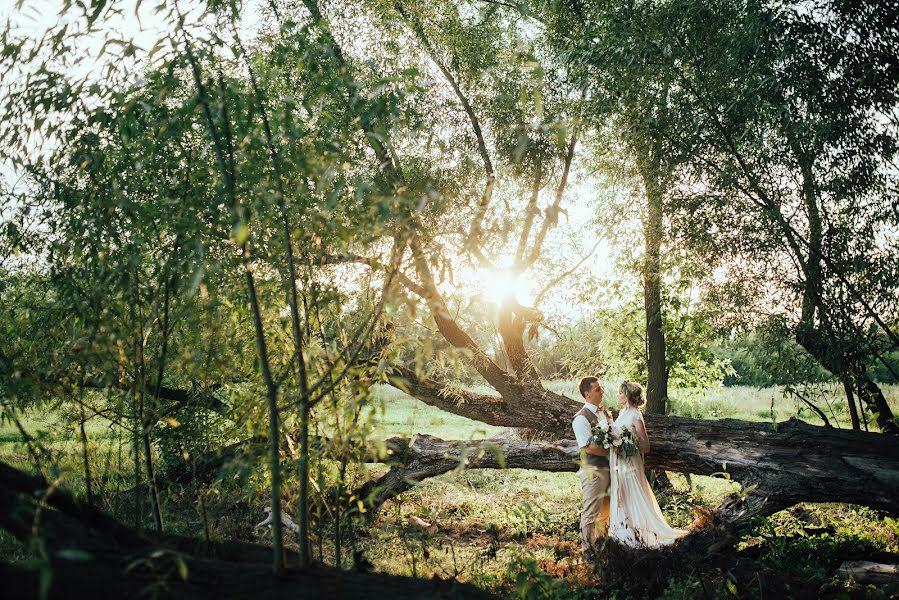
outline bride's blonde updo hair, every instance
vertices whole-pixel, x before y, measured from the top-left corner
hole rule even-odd
[[[645,404],[645,399],[642,386],[638,383],[625,380],[620,384],[619,391],[625,394],[629,405],[635,407],[639,407]]]

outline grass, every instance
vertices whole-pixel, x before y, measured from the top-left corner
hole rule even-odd
[[[600,580],[592,566],[584,561],[577,542],[581,494],[576,474],[476,469],[452,472],[426,481],[386,504],[369,525],[356,532],[356,551],[381,572],[468,581],[504,594],[519,594],[523,597],[588,598]],[[840,561],[850,558],[899,561],[899,528],[896,521],[863,507],[832,505],[800,505],[763,521],[743,539],[741,552],[776,570],[808,576],[830,593],[847,593],[854,597],[878,597],[874,591],[845,586],[830,578]],[[796,416],[813,423],[819,422],[779,388],[732,387],[703,391],[677,392],[672,401],[674,413],[699,418],[733,418],[754,421],[780,421]],[[430,407],[392,388],[380,387],[375,391],[386,407],[376,424],[379,438],[426,433],[447,439],[483,439],[506,431]],[[242,483],[225,482],[207,491],[206,504],[213,538],[267,541],[267,532],[252,527],[260,519],[265,476],[257,473]],[[722,479],[672,474],[673,491],[658,494],[659,503],[672,526],[685,527],[694,519],[694,506],[713,507],[737,485]],[[41,436],[57,457],[63,457],[71,490],[81,494],[79,437],[52,415],[31,416],[23,423],[30,434]],[[202,529],[194,492],[187,489],[169,492],[164,499],[170,530],[197,536]],[[119,444],[106,423],[96,418],[87,427],[99,473],[105,470],[113,481],[117,469],[113,455]],[[0,429],[0,459],[24,466],[29,463],[18,429],[6,422]],[[665,598],[692,597],[701,593],[698,581],[687,576],[670,582]],[[848,426],[848,415],[840,407],[840,389],[823,387],[822,408],[830,399],[834,422]],[[27,550],[7,535],[0,533],[0,554],[13,562],[27,559]],[[576,399],[576,381],[547,381],[548,388]],[[384,472],[384,465],[358,466],[358,478],[375,477]],[[899,411],[899,386],[884,386],[891,405]],[[126,439],[123,478],[131,465]],[[333,561],[331,544],[324,544],[324,560]],[[727,573],[719,574],[720,590],[726,590]],[[605,382],[608,395],[613,398],[615,382]],[[433,526],[426,531],[413,516]],[[344,566],[349,566],[351,552],[346,551]]]
[[[395,388],[379,384],[376,391],[378,398],[384,403],[385,409],[378,420],[377,436],[385,438],[395,436],[410,437],[415,434],[426,433],[447,439],[484,439],[502,432],[505,428],[491,426],[429,406]]]

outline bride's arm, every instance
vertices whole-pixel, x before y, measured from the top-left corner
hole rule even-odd
[[[642,416],[642,415],[633,422],[633,428],[636,435],[639,448],[642,454],[647,454],[650,450],[650,444]]]

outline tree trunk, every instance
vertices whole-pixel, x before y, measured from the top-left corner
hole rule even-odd
[[[859,399],[869,406],[874,409],[876,416],[876,422],[883,432],[895,435],[899,435],[899,426],[885,397],[881,389],[860,367],[859,370],[863,372],[858,377],[859,394],[858,395]]]
[[[881,389],[867,374],[864,367],[856,362],[852,357],[846,355],[835,334],[809,324],[801,323],[795,331],[795,340],[824,367],[841,378],[848,378],[853,382],[860,405],[872,408],[876,416],[876,422],[882,432],[899,436],[899,428],[892,411]]]
[[[428,435],[417,435],[410,439],[392,438],[386,442],[393,453],[389,459],[394,464],[387,474],[360,487],[353,495],[366,500],[372,508],[377,509],[386,501],[413,487],[422,480],[449,472],[456,469],[471,468],[518,468],[557,472],[575,472],[578,468],[579,454],[576,443],[571,440],[549,443],[504,439],[492,439],[481,441],[462,441],[444,440]]]
[[[851,579],[862,584],[870,584],[882,586],[899,582],[899,565],[895,564],[885,564],[866,561],[846,561],[841,564],[836,574],[837,578],[844,579]]]
[[[91,472],[90,463],[89,442],[85,426],[86,418],[83,404],[80,404],[80,419],[79,424],[81,437],[82,451],[82,458],[85,478],[86,496],[88,504],[94,504],[92,475]]]
[[[142,491],[143,490],[141,472],[140,431],[141,427],[138,413],[137,384],[135,381],[132,402],[132,412],[133,416],[132,423],[133,430],[132,433],[133,471],[134,489],[137,490],[133,497],[134,511],[134,526],[139,532],[142,528],[143,516]]]
[[[642,161],[640,170],[644,184],[647,206],[643,221],[645,248],[643,275],[646,328],[648,377],[646,393],[646,412],[650,414],[667,414],[668,394],[668,382],[665,343],[662,314],[661,283],[661,246],[664,233],[663,226],[663,191],[660,181],[659,160]]]
[[[646,457],[647,467],[687,473],[727,477],[743,485],[753,502],[756,514],[768,515],[800,502],[849,502],[899,514],[899,449],[891,438],[863,432],[814,426],[795,419],[778,424],[745,422],[729,419],[712,422],[687,418],[646,416],[646,421],[653,449]],[[558,472],[575,472],[579,466],[576,442],[571,440],[549,443],[504,439],[491,439],[480,441],[449,441],[420,434],[410,439],[392,438],[386,443],[393,452],[391,470],[378,480],[365,484],[355,495],[370,500],[376,506],[412,487],[420,480],[461,468],[519,468]],[[721,508],[729,511],[746,510],[746,503],[731,497]]]
[[[307,396],[301,400],[300,411],[301,420],[300,431],[300,455],[298,463],[298,480],[299,492],[298,496],[299,542],[300,569],[306,569],[311,563],[311,559],[309,539],[308,499],[309,481],[309,431],[310,409]]]
[[[852,429],[857,430],[861,430],[861,426],[856,406],[851,382],[848,378],[844,377],[842,381],[849,409]]]
[[[808,220],[808,252],[802,264],[802,270],[805,277],[800,321],[795,333],[796,341],[826,368],[840,378],[851,378],[856,384],[859,401],[871,406],[877,414],[877,422],[883,432],[899,436],[899,428],[880,388],[867,375],[858,357],[847,351],[845,342],[841,338],[833,324],[834,310],[826,305],[822,293],[825,275],[823,245],[824,236],[818,190],[813,168],[813,158],[804,152],[799,142],[794,140],[790,145],[799,164],[802,177],[802,197]],[[856,328],[849,317],[848,322],[851,328]]]
[[[899,480],[898,464],[899,448],[893,438],[854,431],[811,426],[797,420],[779,424],[745,422],[731,419],[703,420],[647,414],[645,418],[647,431],[652,443],[652,451],[646,458],[647,468],[705,475],[724,473],[747,488],[752,486],[755,499],[768,499],[766,511],[775,511],[802,501],[844,501],[895,510],[897,506],[891,496]],[[440,394],[440,386],[423,378],[416,378],[413,371],[399,368],[406,378],[393,377],[398,383],[409,382],[408,388],[417,397],[430,405],[493,425],[531,428],[566,437],[571,436],[570,421],[581,405],[575,401],[540,388],[521,388],[518,395],[500,398],[471,394],[463,397]]]

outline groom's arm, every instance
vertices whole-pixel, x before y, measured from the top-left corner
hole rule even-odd
[[[599,445],[591,442],[590,444],[582,448],[586,453],[599,456],[608,456],[608,450]]]
[[[575,434],[578,447],[587,453],[599,456],[607,456],[608,452],[605,448],[592,442],[592,434],[589,422],[584,416],[579,415],[572,421],[572,428]]]

